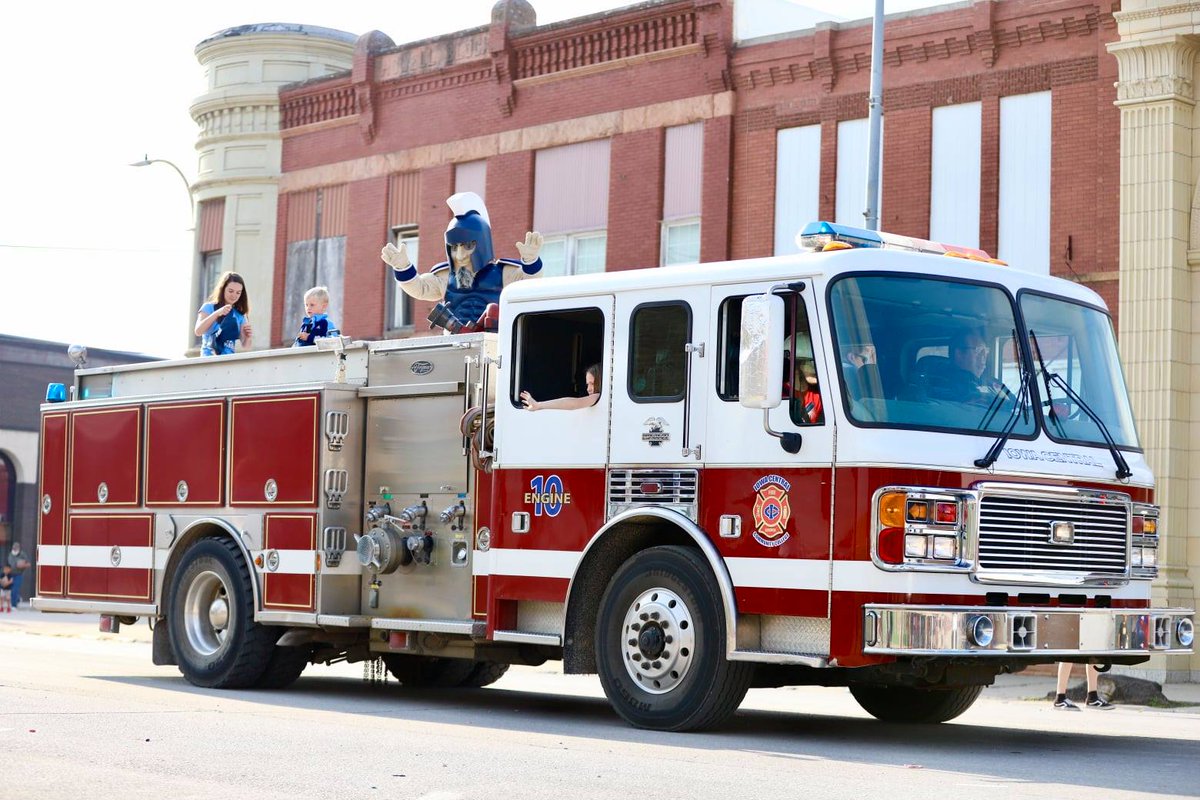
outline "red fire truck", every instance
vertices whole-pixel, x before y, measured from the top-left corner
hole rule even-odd
[[[597,673],[614,709],[634,726],[686,731],[717,725],[734,713],[748,688],[803,684],[846,686],[866,711],[883,720],[938,723],[963,713],[997,674],[1061,660],[1130,666],[1157,654],[1192,652],[1193,611],[1150,606],[1160,533],[1151,477],[1138,442],[1109,317],[1099,296],[1079,285],[994,263],[960,249],[816,222],[800,237],[807,250],[795,256],[520,282],[502,293],[499,332],[374,342],[327,338],[316,347],[77,371],[69,393],[42,406],[38,609],[99,614],[111,628],[143,616],[153,622],[153,662],[176,665],[194,685],[225,688],[287,686],[311,663],[381,659],[396,680],[411,686],[483,687],[510,666],[560,659],[567,673]],[[584,396],[586,372],[597,364],[594,402],[568,411],[540,406],[548,398]]]

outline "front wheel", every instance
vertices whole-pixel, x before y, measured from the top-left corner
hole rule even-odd
[[[189,682],[205,688],[242,688],[256,685],[266,670],[280,630],[255,623],[253,619],[253,596],[249,570],[236,545],[228,539],[205,539],[186,550],[171,588],[168,618],[170,643],[180,670]]]
[[[616,711],[633,726],[657,730],[686,731],[716,727],[736,712],[753,679],[753,664],[725,659],[726,624],[718,586],[705,559],[694,549],[676,546],[650,548],[631,557],[613,576],[600,601],[595,638],[598,672],[604,691]]]
[[[973,686],[949,688],[919,688],[894,686],[850,685],[850,692],[862,708],[881,721],[903,723],[928,724],[944,722],[955,718],[965,712],[976,700],[982,691],[983,686]]]

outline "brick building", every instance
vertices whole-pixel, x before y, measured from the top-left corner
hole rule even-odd
[[[497,2],[489,25],[399,46],[377,30],[357,39],[351,71],[287,86],[280,92],[282,163],[276,244],[272,344],[290,340],[305,286],[327,281],[343,299],[343,329],[360,338],[424,333],[425,304],[410,308],[377,257],[382,242],[405,238],[423,270],[444,258],[441,237],[450,215],[443,200],[456,191],[475,189],[487,200],[499,255],[515,256],[512,244],[531,228],[548,236],[544,259],[551,274],[760,256],[789,251],[795,230],[816,217],[862,225],[871,27],[868,19],[737,41],[731,0],[662,0],[539,27],[534,8],[524,0]],[[1025,269],[1062,275],[1089,284],[1117,308],[1118,187],[1117,62],[1104,48],[1117,37],[1112,3],[1081,0],[978,0],[887,17],[881,227],[894,232],[982,247]]]
[[[342,328],[358,339],[424,334],[428,304],[408,303],[378,258],[383,242],[405,240],[422,270],[441,260],[449,194],[474,189],[488,201],[498,255],[516,255],[511,245],[530,228],[545,233],[547,273],[610,270],[789,253],[795,230],[813,218],[863,224],[871,28],[867,19],[739,39],[736,0],[659,0],[540,27],[527,0],[500,0],[488,25],[399,45],[378,31],[357,38],[351,69],[280,90],[281,171],[275,240],[272,345],[290,342],[304,286],[323,281],[343,297]],[[1196,607],[1200,539],[1190,522],[1200,511],[1197,382],[1200,209],[1196,161],[1200,62],[1194,4],[1163,0],[968,0],[886,18],[880,227],[888,231],[983,248],[1019,268],[1066,277],[1098,291],[1120,324],[1122,355],[1148,461],[1156,473],[1165,533],[1157,603]],[[1152,660],[1147,675],[1184,681],[1200,674],[1200,656]]]

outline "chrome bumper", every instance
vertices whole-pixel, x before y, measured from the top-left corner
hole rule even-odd
[[[1193,609],[1073,609],[1026,607],[940,607],[892,605],[866,605],[863,611],[863,650],[869,654],[949,656],[1055,656],[1151,654],[1187,654],[1192,653]]]

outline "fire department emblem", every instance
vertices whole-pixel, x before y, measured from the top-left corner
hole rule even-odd
[[[668,424],[662,417],[650,417],[642,424],[648,429],[642,435],[642,440],[648,442],[651,447],[661,447],[663,443],[670,440],[670,434],[664,430]]]
[[[771,474],[761,478],[753,485],[757,495],[753,509],[754,539],[766,547],[778,547],[789,539],[790,535],[786,530],[791,514],[789,498],[790,483],[779,475]]]

